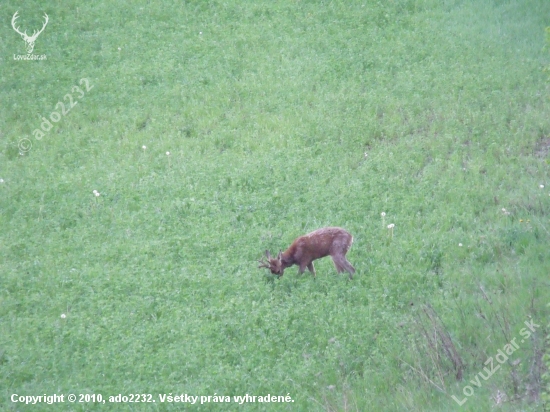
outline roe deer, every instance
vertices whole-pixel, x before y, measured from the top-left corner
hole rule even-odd
[[[307,267],[314,277],[316,276],[315,269],[313,263],[314,260],[330,255],[339,274],[345,271],[349,272],[349,277],[351,280],[356,269],[346,260],[345,256],[352,244],[353,238],[351,234],[342,228],[336,227],[326,227],[314,231],[301,237],[297,238],[285,252],[280,251],[277,258],[272,258],[268,249],[265,253],[267,260],[263,261],[259,261],[260,265],[259,268],[268,268],[271,272],[279,277],[283,276],[284,269],[295,264],[299,266],[299,270],[298,274],[302,274]]]

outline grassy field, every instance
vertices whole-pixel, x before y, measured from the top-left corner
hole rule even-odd
[[[547,0],[235,1],[7,2],[2,6],[0,83],[0,410],[139,410],[438,411],[543,411],[543,363],[550,318],[550,106],[545,27],[550,25],[550,4]],[[317,278],[290,267],[279,280],[256,268],[263,251],[284,249],[298,236],[324,226],[343,226],[356,240],[347,256],[358,271],[352,281],[337,273],[329,258],[316,262]],[[50,22],[36,40],[33,53],[48,58],[34,61],[19,60],[27,45],[9,24],[19,10],[18,26],[29,34],[42,26],[44,11]],[[14,396],[65,394],[64,406],[12,402]],[[109,396],[151,393],[150,403],[110,403]],[[101,394],[106,403],[68,403],[70,394]],[[168,394],[200,396],[195,405],[167,401]],[[265,403],[258,396],[288,396],[293,402]],[[256,402],[235,403],[233,396],[256,395]]]

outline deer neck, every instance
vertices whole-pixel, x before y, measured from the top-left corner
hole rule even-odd
[[[293,258],[292,255],[289,250],[286,250],[281,256],[281,262],[284,268],[287,268],[291,266],[295,263]]]

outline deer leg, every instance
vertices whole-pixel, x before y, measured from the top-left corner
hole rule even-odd
[[[344,257],[344,261],[346,269],[350,274],[354,274],[355,272],[355,268],[351,265],[349,261],[347,261]]]
[[[315,279],[316,275],[316,274],[313,262],[311,262],[311,263],[306,266],[313,275]]]
[[[298,275],[302,275],[304,273],[306,266],[305,264],[300,264],[299,267]]]
[[[344,271],[342,262],[339,256],[331,256],[334,264],[338,274]]]
[[[348,272],[350,276],[349,276],[351,280],[353,278],[353,274],[355,271],[354,267],[346,260],[344,256],[333,256],[333,261],[338,273],[344,272],[344,271]]]
[[[349,274],[350,281],[352,278],[353,280],[353,274],[355,273],[355,269],[343,256],[342,260],[342,264],[345,269]]]

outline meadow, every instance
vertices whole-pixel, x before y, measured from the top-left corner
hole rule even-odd
[[[2,8],[0,76],[0,411],[72,410],[331,411],[543,411],[548,372],[550,301],[550,88],[545,28],[550,25],[550,3],[546,0],[458,0],[318,1],[294,0],[63,2],[6,0]],[[316,262],[317,279],[292,267],[279,280],[256,266],[267,248],[273,254],[289,246],[296,237],[324,226],[342,226],[355,236],[347,257],[357,271],[351,282],[345,273],[338,276],[329,257]],[[18,10],[20,30],[40,29],[46,12],[50,22],[36,40],[33,53],[46,59],[19,60],[27,45],[9,24]],[[84,394],[84,402],[28,405],[13,401],[13,396]],[[234,396],[288,396],[291,402],[234,402]],[[151,394],[152,402],[109,402],[110,395]],[[213,396],[201,405],[168,400],[167,395]]]

